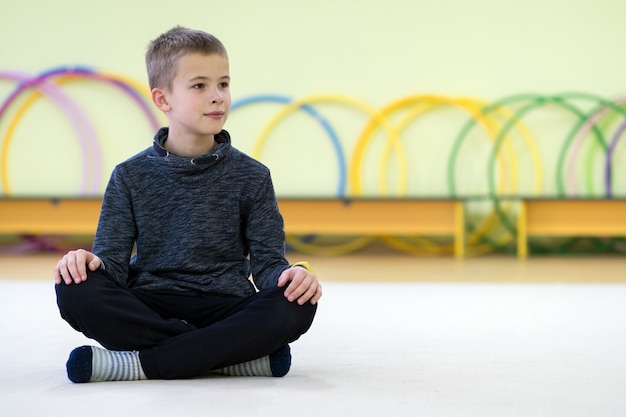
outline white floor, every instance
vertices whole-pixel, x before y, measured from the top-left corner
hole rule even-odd
[[[293,364],[291,373],[286,378],[234,378],[220,377],[179,381],[156,381],[72,384],[65,377],[64,363],[71,348],[89,341],[75,332],[58,317],[51,282],[0,280],[0,416],[7,416],[235,416],[458,416],[462,417],[515,416],[617,417],[626,415],[626,284],[368,283],[326,282],[324,298],[312,330],[292,346]]]

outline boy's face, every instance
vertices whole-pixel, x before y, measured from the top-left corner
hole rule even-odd
[[[231,105],[229,63],[227,58],[217,54],[205,55],[195,53],[181,56],[177,63],[177,70],[171,89],[158,89],[162,94],[162,102],[154,101],[160,109],[166,113],[169,121],[170,134],[175,134],[180,136],[197,138],[215,135],[221,131],[227,119]]]

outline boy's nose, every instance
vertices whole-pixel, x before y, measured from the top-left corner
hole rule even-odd
[[[210,97],[211,102],[215,103],[219,103],[223,101],[223,94],[217,89],[216,89],[211,92]]]

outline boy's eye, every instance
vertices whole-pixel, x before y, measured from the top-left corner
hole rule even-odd
[[[206,86],[202,83],[194,84],[192,88],[197,89],[202,89]]]
[[[220,82],[220,87],[223,88],[227,88],[229,87],[229,83],[227,82],[222,82],[221,84]]]

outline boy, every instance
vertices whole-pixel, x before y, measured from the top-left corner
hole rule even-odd
[[[268,168],[232,147],[229,134],[223,128],[231,105],[228,55],[220,40],[204,32],[176,27],[151,42],[145,59],[154,104],[168,116],[169,127],[159,129],[151,147],[115,167],[104,195],[92,252],[79,249],[66,254],[54,269],[58,305],[62,316],[73,328],[98,341],[105,349],[85,345],[72,351],[67,362],[68,377],[72,382],[189,378],[216,372],[229,375],[260,376],[283,376],[289,371],[291,360],[289,345],[310,328],[322,290],[316,276],[305,262],[290,266],[284,256],[284,230]]]

